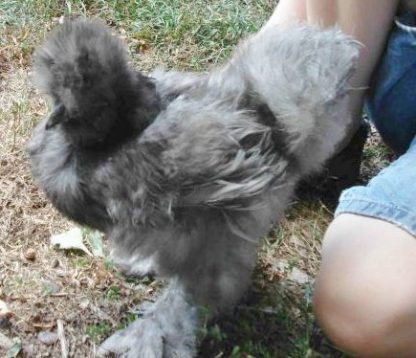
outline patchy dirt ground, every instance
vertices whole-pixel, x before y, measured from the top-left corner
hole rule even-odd
[[[24,147],[33,126],[48,111],[45,102],[30,85],[30,70],[27,59],[17,49],[0,48],[0,357],[62,357],[67,351],[69,357],[93,357],[98,344],[115,330],[133,320],[135,307],[144,301],[153,299],[160,289],[161,283],[150,278],[134,279],[122,277],[107,259],[92,258],[78,251],[58,251],[49,244],[51,235],[63,232],[74,226],[54,210],[34,184],[29,173]],[[209,325],[201,331],[200,357],[332,357],[343,356],[323,336],[316,326],[310,306],[313,280],[319,266],[321,237],[333,214],[321,200],[310,202],[295,202],[278,228],[272,230],[260,247],[258,265],[253,277],[253,289],[231,315]],[[373,133],[364,153],[363,178],[369,178],[392,158]],[[140,58],[142,69],[154,67],[151,50],[146,49]],[[188,52],[175,52],[172,56],[178,56],[177,62]]]

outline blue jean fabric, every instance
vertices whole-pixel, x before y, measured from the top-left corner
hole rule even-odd
[[[356,186],[346,190],[341,195],[335,215],[343,213],[352,213],[381,219],[392,223],[402,228],[416,237],[416,139],[414,139],[411,144],[407,152],[400,157],[386,168],[384,169],[365,186]]]
[[[372,88],[367,99],[366,108],[370,118],[388,145],[402,155],[376,176],[365,186],[357,186],[346,190],[342,193],[335,215],[343,213],[350,213],[377,218],[390,222],[402,228],[416,237],[416,87],[416,17],[412,14],[406,14],[397,19],[389,40],[386,51],[376,73]]]
[[[366,110],[369,117],[378,130],[384,141],[398,153],[404,153],[407,149],[416,133],[416,16],[412,13],[407,13],[396,19],[394,28],[389,39],[386,50],[376,73],[366,101]]]

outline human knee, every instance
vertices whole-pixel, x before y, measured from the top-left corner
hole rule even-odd
[[[317,319],[324,331],[335,344],[348,352],[365,356],[384,356],[401,350],[407,343],[400,336],[401,329],[405,330],[405,325],[412,324],[412,318],[416,316],[416,286],[411,279],[407,280],[401,273],[411,271],[416,274],[415,266],[411,259],[416,251],[416,244],[413,253],[408,257],[404,254],[395,256],[401,258],[392,263],[387,263],[390,240],[387,245],[384,238],[380,236],[380,248],[372,244],[373,238],[377,236],[371,220],[368,222],[369,230],[365,231],[362,225],[366,223],[348,217],[332,223],[325,236],[322,265],[316,281],[314,300],[314,308]],[[407,247],[408,241],[397,240],[396,243],[406,254],[412,250]],[[416,318],[413,318],[414,325],[416,330]],[[383,230],[383,224],[377,230]]]
[[[357,289],[357,278],[338,278],[334,275],[322,271],[318,277],[316,283],[313,304],[315,314],[319,324],[325,333],[335,345],[347,352],[363,355],[369,355],[371,347],[377,346],[381,344],[384,338],[388,333],[390,324],[387,318],[389,314],[386,311],[377,313],[369,313],[372,304],[371,300],[371,296],[366,293],[364,289]],[[325,269],[331,270],[331,266]],[[367,284],[362,282],[364,287]]]
[[[336,346],[349,353],[360,356],[371,357],[389,357],[400,352],[409,352],[413,349],[405,337],[401,337],[401,333],[409,325],[409,321],[413,319],[413,323],[416,327],[416,318],[408,318],[414,316],[415,307],[413,303],[396,301],[397,305],[387,304],[389,299],[388,291],[384,286],[385,292],[384,297],[376,298],[363,290],[357,291],[355,285],[345,285],[344,298],[334,296],[321,281],[317,286],[314,302],[314,309],[319,324],[325,333]],[[383,304],[387,305],[382,309]],[[350,289],[350,292],[345,292]]]

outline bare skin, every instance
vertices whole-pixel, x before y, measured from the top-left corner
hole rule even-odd
[[[416,244],[415,237],[398,227],[385,221],[353,214],[341,214],[330,225],[324,237],[321,269],[317,277],[314,304],[315,310],[318,320],[326,333],[340,348],[355,355],[367,357],[414,357],[416,350]],[[352,83],[357,90],[352,98],[351,110],[356,119],[355,126],[359,124],[364,93],[371,75],[380,56],[398,4],[397,0],[281,0],[266,26],[289,26],[294,23],[303,22],[325,26],[337,25],[345,32],[351,35],[363,44],[357,70]],[[351,134],[355,133],[352,127]]]
[[[414,237],[400,228],[382,220],[350,214],[340,214],[329,227],[324,238],[321,269],[316,282],[314,304],[316,314],[321,325],[330,338],[341,348],[351,353],[367,357],[414,357],[416,350],[416,242]]]

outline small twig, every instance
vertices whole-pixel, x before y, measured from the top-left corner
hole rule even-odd
[[[55,325],[51,322],[49,323],[34,323],[31,325],[35,328],[44,330],[48,330],[53,328],[54,326]]]
[[[71,295],[70,293],[64,292],[57,292],[59,293],[55,293],[48,295],[51,297],[65,297]]]
[[[65,338],[63,321],[59,319],[57,321],[57,332],[59,339],[61,347],[61,358],[68,358],[68,352],[67,343]]]
[[[332,216],[333,214],[334,213],[330,210],[329,209],[321,200],[320,202],[321,206],[323,207],[324,211]]]

